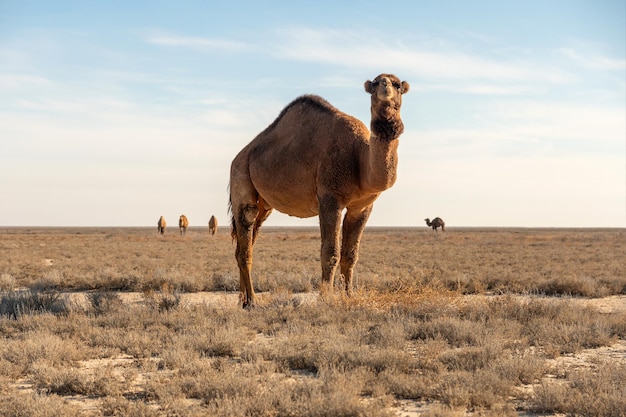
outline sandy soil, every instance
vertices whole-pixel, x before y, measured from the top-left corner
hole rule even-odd
[[[548,367],[563,370],[567,369],[591,367],[604,360],[626,362],[626,340],[619,340],[614,345],[585,350],[576,354],[561,356],[555,359],[548,360]],[[228,308],[238,308],[238,293],[200,292],[181,294],[181,305],[203,304]],[[582,307],[592,307],[605,314],[611,314],[626,311],[626,295],[617,295],[598,299],[566,298],[549,298],[555,302],[577,303]],[[431,404],[415,401],[404,401],[398,401],[394,410],[398,416],[407,417],[417,417],[431,409]],[[125,363],[132,362],[132,357],[122,357],[84,362],[83,366],[87,369],[97,369],[107,365],[123,369]],[[124,302],[130,304],[139,304],[145,302],[144,294],[137,292],[122,292],[118,294]],[[299,303],[314,302],[318,296],[317,292],[293,294],[294,302]],[[80,305],[87,305],[87,293],[72,293],[68,295],[72,301]],[[464,297],[463,302],[474,302],[500,296],[494,295],[469,295]],[[86,408],[95,407],[88,398],[74,398]],[[546,374],[545,380],[555,380],[558,376],[554,374]],[[141,390],[142,379],[140,376],[136,381],[137,390]],[[533,385],[521,387],[521,391],[532,391]],[[520,295],[512,297],[530,300],[531,296]],[[540,414],[545,417],[562,417],[561,413],[550,415]],[[526,417],[533,417],[537,415],[524,413],[519,416]],[[465,412],[462,416],[473,416],[472,412]]]
[[[615,295],[607,297],[591,299],[567,297],[547,297],[545,298],[555,302],[562,302],[573,303],[580,306],[581,308],[590,307],[597,309],[600,313],[609,314],[626,311],[626,295]],[[193,293],[184,293],[180,294],[182,306],[189,306],[197,304],[205,304],[211,306],[218,306],[226,308],[238,308],[238,292],[197,292]],[[131,304],[140,304],[145,302],[144,294],[140,292],[119,292],[118,294],[124,303]],[[87,292],[72,292],[65,294],[72,302],[82,306],[88,306]],[[319,294],[316,292],[298,293],[293,295],[294,302],[301,303],[314,302],[317,298]],[[462,298],[467,302],[473,302],[477,300],[483,300],[491,298],[504,297],[496,295],[467,295]],[[507,295],[506,297],[512,297],[525,300],[529,300],[534,296],[523,295]],[[262,299],[264,294],[260,293],[258,298]]]
[[[575,354],[561,356],[555,359],[548,360],[548,368],[563,372],[569,369],[592,367],[603,361],[609,361],[626,363],[626,340],[620,340],[611,346],[606,346],[595,349],[587,349]],[[238,308],[238,293],[214,292],[182,293],[181,298],[181,304],[189,306],[196,304],[204,304],[226,308]],[[605,314],[611,314],[626,311],[626,296],[621,295],[595,299],[563,298],[549,298],[555,302],[579,303],[581,307],[592,307]],[[134,358],[127,355],[121,355],[117,357],[84,361],[80,363],[81,368],[88,374],[107,367],[123,377],[125,371],[134,367]],[[399,417],[418,417],[434,406],[426,402],[402,400],[397,402],[393,410]],[[95,410],[99,400],[83,396],[73,396],[66,399],[77,404],[84,410]],[[120,297],[126,304],[140,304],[145,302],[145,294],[138,292],[119,292]],[[77,306],[88,306],[87,293],[83,292],[75,292],[65,294]],[[293,294],[294,302],[299,303],[314,302],[318,296],[317,292]],[[142,385],[146,380],[145,375],[140,374],[133,374],[133,385],[139,394],[143,389]],[[496,296],[471,295],[462,297],[464,302],[475,302]],[[23,380],[15,382],[15,387],[24,392],[32,390],[32,385]],[[564,414],[537,414],[521,413],[519,417],[564,417]],[[531,392],[536,384],[520,387],[521,392]],[[543,381],[555,380],[559,377],[555,374],[546,374]],[[464,417],[475,416],[470,411],[458,415]],[[530,300],[530,296],[512,296],[526,299]]]

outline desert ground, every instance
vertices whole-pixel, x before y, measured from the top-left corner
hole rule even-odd
[[[352,297],[343,294],[341,276],[337,276],[334,294],[319,295],[319,231],[315,228],[263,228],[255,248],[253,274],[261,305],[249,310],[240,308],[235,246],[226,227],[211,236],[207,227],[192,227],[183,238],[173,226],[161,237],[155,228],[0,228],[0,416],[80,416],[324,416],[623,416],[626,409],[626,242],[626,229],[575,229],[447,228],[446,233],[426,228],[366,228],[362,241]]]

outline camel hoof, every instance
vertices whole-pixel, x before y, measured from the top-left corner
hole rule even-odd
[[[242,308],[248,310],[255,308],[257,305],[256,301],[254,300],[247,300],[242,303]]]

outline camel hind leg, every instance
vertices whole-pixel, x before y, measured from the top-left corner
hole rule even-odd
[[[272,208],[267,208],[266,206],[267,204],[260,197],[257,206],[259,211],[256,218],[253,228],[252,242],[253,246],[258,236],[258,233],[262,225],[272,212]]]

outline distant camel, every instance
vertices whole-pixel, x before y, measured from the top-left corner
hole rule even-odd
[[[217,218],[216,217],[212,215],[210,219],[208,224],[209,228],[209,232],[213,235],[217,232],[218,224]]]
[[[161,216],[157,223],[158,229],[158,234],[159,232],[162,236],[165,233],[166,223],[165,217]]]
[[[289,215],[304,218],[320,215],[322,291],[332,291],[335,271],[338,265],[344,278],[346,292],[350,293],[353,269],[357,261],[360,240],[374,202],[383,191],[391,187],[396,181],[398,139],[404,128],[400,113],[403,94],[409,91],[409,84],[390,74],[381,74],[373,80],[364,82],[365,91],[371,95],[371,133],[361,121],[338,110],[321,97],[312,95],[301,96],[290,103],[269,126],[240,151],[231,164],[230,187],[231,236],[238,241],[235,254],[240,272],[240,298],[244,308],[255,304],[256,299],[251,274],[253,248],[259,229],[274,208]],[[341,213],[346,210],[341,232]]]
[[[427,217],[425,220],[427,226],[432,227],[432,228],[436,232],[438,227],[442,227],[442,231],[445,231],[445,223],[441,218],[437,217],[432,220],[432,223]]]
[[[188,227],[189,223],[187,218],[184,214],[179,217],[179,227],[181,236],[184,236]]]

